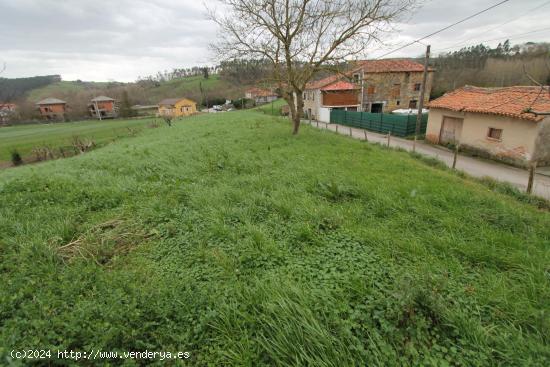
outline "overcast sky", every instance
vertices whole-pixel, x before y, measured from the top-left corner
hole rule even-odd
[[[216,40],[216,29],[214,24],[206,19],[202,0],[0,0],[0,62],[6,62],[7,68],[1,76],[8,77],[19,77],[52,74],[59,74],[66,80],[105,81],[109,80],[134,81],[139,76],[154,74],[158,71],[191,66],[215,64],[207,46]],[[550,0],[511,0],[506,3],[478,17],[430,38],[423,42],[431,44],[434,51],[457,48],[482,41],[504,38],[485,43],[495,45],[509,37],[513,43],[529,41],[550,41]],[[387,36],[388,43],[379,50],[374,47],[370,55],[376,57],[400,45],[423,36],[498,2],[500,0],[425,0],[421,8],[405,22],[395,25],[400,31]],[[423,46],[416,44],[391,55],[391,57],[418,56],[423,52]]]

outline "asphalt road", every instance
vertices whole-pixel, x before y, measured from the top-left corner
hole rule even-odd
[[[476,158],[459,154],[457,160],[456,169],[463,171],[475,177],[490,177],[499,181],[507,182],[517,187],[522,191],[526,190],[528,179],[528,174],[527,170],[484,159]],[[436,146],[419,141],[416,142],[416,152],[429,156],[434,157],[444,162],[447,166],[451,167],[453,160],[453,152],[441,146]],[[365,138],[364,130],[336,124],[317,123],[313,121],[311,126],[334,131],[338,130],[339,134],[350,136],[350,129],[352,138],[364,140]],[[542,197],[546,199],[550,199],[550,176],[541,174],[536,174],[533,187],[533,194]],[[412,151],[413,141],[391,136],[390,141],[390,147],[400,147],[407,150]],[[367,131],[367,135],[368,141],[375,143],[387,144],[387,135]],[[545,169],[540,170],[546,173],[549,170]],[[309,125],[309,120],[303,122]]]

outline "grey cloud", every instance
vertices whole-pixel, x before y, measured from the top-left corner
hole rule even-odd
[[[103,80],[112,79],[127,81],[135,80],[137,76],[151,74],[159,70],[213,63],[207,46],[216,40],[216,26],[205,18],[202,1],[189,0],[0,0],[0,61],[5,61],[9,64],[4,76],[11,77],[59,73],[66,79]],[[543,27],[550,14],[550,3],[536,11],[525,14],[529,9],[544,4],[546,0],[513,0],[481,16],[426,40],[435,50],[449,47],[465,39],[471,42],[526,32]],[[374,57],[381,55],[397,45],[409,42],[497,2],[497,0],[429,0],[423,2],[418,10],[408,16],[406,22],[396,24],[397,32],[385,35],[385,45],[375,45],[367,50],[367,56]],[[415,45],[391,55],[395,57],[420,55],[423,50],[423,45]],[[550,30],[517,41],[535,40],[550,41]],[[521,15],[519,19],[496,28],[499,24]]]

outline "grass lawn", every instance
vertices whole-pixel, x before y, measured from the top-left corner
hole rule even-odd
[[[287,102],[283,99],[282,98],[275,100],[273,103],[269,103],[261,105],[255,108],[258,111],[268,115],[280,116],[281,114],[281,108],[286,105],[287,105]]]
[[[310,366],[394,365],[541,366],[550,364],[549,336],[550,214],[490,190],[485,186],[427,165],[409,155],[305,126],[298,136],[292,136],[289,121],[252,111],[197,116],[155,129],[80,156],[0,171],[0,360],[6,361],[11,349],[181,351],[190,351],[189,365]]]
[[[101,144],[111,140],[119,135],[128,135],[128,127],[133,129],[143,127],[152,120],[149,119],[141,119],[137,120],[105,120],[101,121],[93,120],[74,122],[44,124],[20,125],[0,128],[0,161],[6,161],[10,160],[10,154],[14,149],[24,156],[30,154],[33,148],[44,146],[49,146],[54,148],[70,145],[74,136],[78,136],[81,138],[93,139],[97,144]]]

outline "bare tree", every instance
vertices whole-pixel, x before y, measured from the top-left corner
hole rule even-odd
[[[355,59],[360,55],[364,55],[367,45],[373,41],[378,41],[381,33],[387,31],[392,22],[414,6],[416,0],[220,0],[221,7],[218,11],[209,9],[210,18],[220,26],[220,40],[213,48],[222,60],[229,60],[237,58],[258,58],[268,60],[272,66],[272,79],[282,92],[283,97],[289,105],[293,126],[293,134],[297,134],[303,112],[303,92],[307,84],[321,70],[337,67],[347,60]]]

